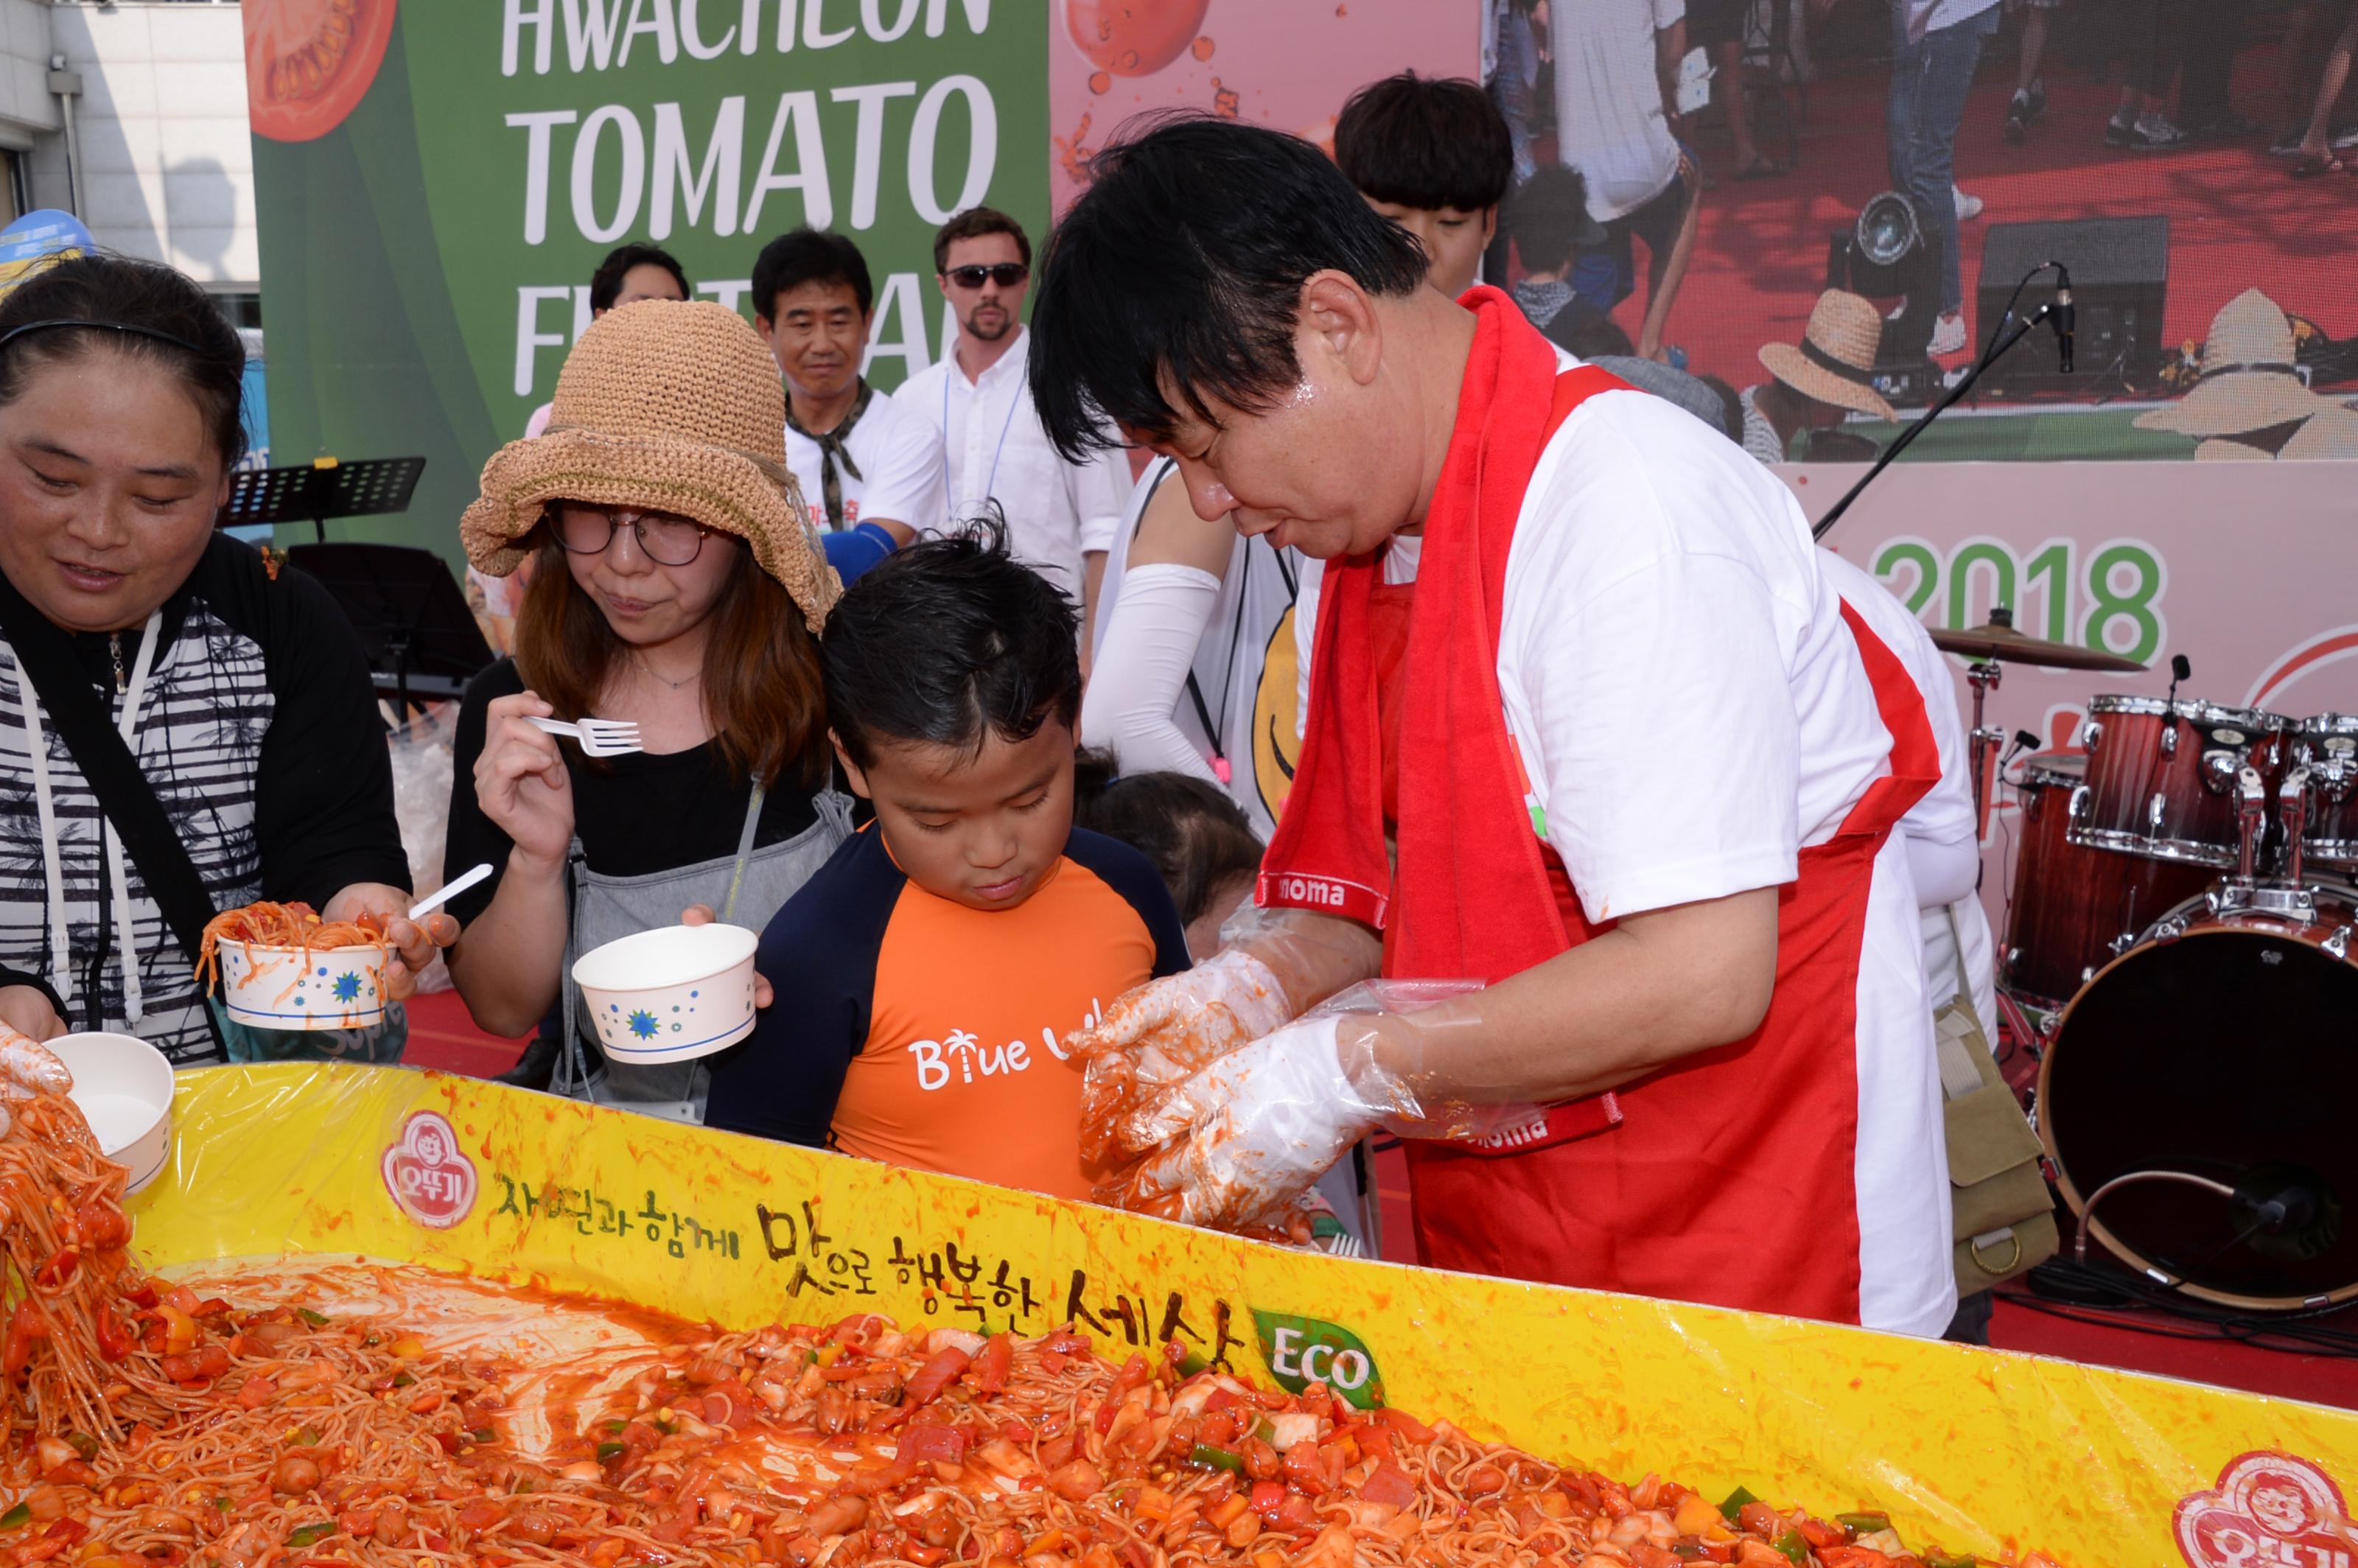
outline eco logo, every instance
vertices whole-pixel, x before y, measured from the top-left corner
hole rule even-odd
[[[385,1149],[382,1162],[383,1182],[396,1206],[414,1221],[429,1228],[443,1229],[458,1224],[471,1210],[480,1184],[473,1162],[460,1148],[458,1136],[447,1119],[436,1111],[420,1110],[408,1117],[400,1141]]]
[[[2345,1568],[2353,1562],[2342,1530],[2347,1510],[2338,1486],[2311,1461],[2280,1453],[2259,1452],[2242,1454],[2226,1465],[2214,1489],[2190,1495],[2180,1502],[2172,1522],[2180,1550],[2190,1568]]]
[[[1289,1392],[1299,1393],[1312,1383],[1321,1383],[1358,1409],[1374,1409],[1383,1404],[1381,1377],[1373,1354],[1354,1332],[1326,1320],[1256,1309],[1252,1309],[1263,1356],[1276,1381]]]

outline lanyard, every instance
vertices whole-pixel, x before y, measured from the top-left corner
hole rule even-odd
[[[997,470],[1008,439],[1015,412],[1022,404],[1024,391],[1028,386],[1028,361],[1022,373],[1003,422],[983,493],[986,501],[993,499]],[[946,494],[952,504],[956,504],[955,485],[951,472],[947,439],[952,380],[964,374],[952,351],[950,370],[944,382],[942,424],[945,438],[943,459]],[[979,401],[980,390],[979,379],[973,385]]]

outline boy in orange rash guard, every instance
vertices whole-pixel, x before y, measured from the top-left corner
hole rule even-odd
[[[776,995],[750,1040],[714,1061],[708,1124],[1065,1197],[1087,1199],[1099,1175],[1076,1148],[1083,1066],[1061,1044],[1132,987],[1189,967],[1183,926],[1160,876],[1137,850],[1073,826],[1074,726],[1080,693],[1074,609],[1052,585],[1011,559],[994,530],[910,546],[859,579],[832,611],[820,643],[832,737],[849,780],[877,813],[776,915],[764,932],[756,965]]]

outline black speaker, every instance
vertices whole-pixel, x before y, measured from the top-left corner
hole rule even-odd
[[[2076,308],[2075,375],[2061,373],[2052,333],[2041,328],[1991,369],[1981,385],[1986,390],[2028,393],[2147,384],[2157,376],[2167,347],[2163,325],[2169,260],[2169,218],[2147,217],[1992,224],[1986,235],[1977,288],[1976,349],[1986,341],[2015,287],[2031,269],[2051,260],[2070,269]],[[2055,295],[2054,275],[2050,271],[2025,288],[2016,310],[2024,317]]]

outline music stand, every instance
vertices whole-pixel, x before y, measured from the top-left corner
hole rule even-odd
[[[216,527],[246,526],[307,520],[313,522],[318,540],[324,543],[327,520],[406,512],[426,460],[419,456],[342,462],[324,456],[308,464],[244,470],[233,474],[230,497],[216,520]]]
[[[373,544],[316,544],[293,546],[287,552],[288,562],[317,579],[344,610],[361,637],[380,692],[390,687],[406,714],[414,690],[428,698],[453,699],[462,695],[466,683],[495,658],[449,568],[438,554],[416,547]]]

